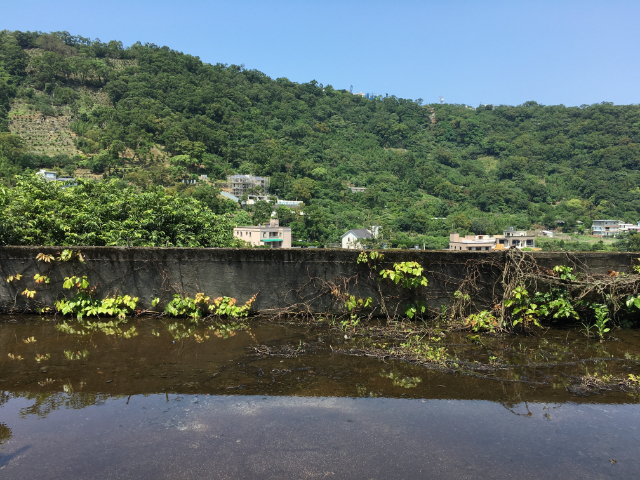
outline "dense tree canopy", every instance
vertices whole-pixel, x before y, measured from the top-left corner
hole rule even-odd
[[[210,247],[227,247],[236,246],[240,243],[232,235],[232,225],[229,217],[216,215],[208,208],[192,197],[169,194],[163,187],[154,187],[142,192],[117,180],[100,182],[79,180],[75,186],[66,186],[60,182],[48,182],[33,175],[27,178],[19,177],[15,188],[0,188],[0,244],[19,245],[118,245],[145,246]]]
[[[212,179],[223,179],[229,173],[249,173],[271,177],[271,193],[281,198],[305,201],[304,215],[277,214],[293,228],[295,239],[336,242],[346,229],[379,224],[393,245],[425,244],[442,246],[450,230],[493,234],[508,226],[520,228],[549,225],[560,219],[572,230],[580,220],[587,229],[594,218],[615,218],[634,223],[640,219],[640,105],[618,106],[607,103],[574,107],[540,105],[533,101],[517,106],[422,105],[421,99],[416,101],[390,96],[369,100],[315,81],[299,84],[284,78],[272,79],[260,72],[236,65],[208,65],[195,57],[163,47],[138,43],[126,48],[119,42],[95,41],[63,33],[5,32],[0,33],[0,131],[9,129],[11,102],[18,99],[45,115],[70,115],[76,144],[84,155],[76,157],[35,155],[11,135],[0,135],[0,177],[9,185],[18,173],[44,167],[70,172],[82,166],[96,173],[123,178],[145,190],[160,185],[173,188],[176,183],[205,173]],[[183,188],[182,196],[198,191],[201,200],[225,211],[230,207],[203,199],[213,192]],[[347,186],[367,186],[365,193],[351,193]],[[107,93],[108,101],[99,103],[94,94]]]

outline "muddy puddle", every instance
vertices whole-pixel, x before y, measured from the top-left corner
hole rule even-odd
[[[443,356],[429,365],[418,365],[380,353],[380,340],[324,327],[252,323],[250,329],[215,335],[204,324],[185,335],[177,335],[170,322],[148,319],[130,319],[136,334],[122,335],[101,331],[84,336],[59,330],[53,322],[34,317],[0,317],[0,478],[511,478],[637,478],[640,473],[640,397],[634,375],[640,376],[640,331],[616,330],[603,344],[575,330],[542,330],[535,336],[487,336],[465,333],[446,334],[439,342]]]

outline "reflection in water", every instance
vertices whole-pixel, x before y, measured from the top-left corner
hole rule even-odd
[[[12,432],[10,428],[5,424],[0,422],[0,445],[1,445],[8,441],[12,436]]]
[[[30,415],[22,418],[7,413],[17,411],[25,399],[13,398],[2,409],[13,430],[13,437],[0,448],[0,466],[2,479],[73,478],[468,478],[636,478],[639,465],[637,457],[637,426],[640,421],[640,409],[635,405],[611,405],[525,402],[505,408],[496,402],[383,398],[261,396],[164,394],[145,396],[137,395],[83,408],[53,411],[44,419]]]
[[[61,409],[81,409],[88,406],[101,405],[111,398],[113,399],[122,398],[122,395],[99,394],[82,392],[76,393],[71,392],[35,393],[15,393],[13,398],[23,398],[27,400],[33,400],[33,404],[29,406],[20,409],[20,416],[23,418],[30,415],[34,415],[41,418],[45,418],[52,412]],[[66,390],[70,390],[68,386]]]
[[[633,331],[616,332],[618,340],[593,344],[574,331],[547,330],[542,337],[484,336],[453,333],[440,340],[437,347],[447,354],[446,367],[428,368],[384,356],[366,357],[367,349],[375,340],[306,326],[197,324],[128,319],[129,326],[108,325],[78,334],[39,320],[0,326],[0,402],[0,465],[2,478],[209,478],[214,471],[219,478],[425,478],[503,478],[550,475],[575,478],[632,477],[638,470],[635,450],[640,410],[632,379],[640,376],[640,337]],[[616,381],[620,388],[609,388]]]
[[[326,396],[485,399],[513,405],[531,401],[637,403],[640,371],[640,337],[633,331],[618,331],[618,340],[595,344],[574,331],[546,330],[543,337],[487,336],[452,333],[438,340],[438,349],[446,350],[447,363],[434,361],[428,368],[407,361],[393,360],[383,353],[375,358],[367,357],[368,347],[380,340],[334,333],[329,327],[318,327],[263,324],[231,323],[227,325],[123,318],[117,326],[104,322],[91,322],[91,328],[66,326],[62,328],[51,321],[21,317],[21,323],[0,323],[0,349],[8,354],[0,357],[0,390],[34,401],[32,406],[23,408],[24,414],[44,416],[59,408],[75,409],[103,402],[108,398],[152,393]],[[126,321],[127,328],[116,333],[112,330]]]

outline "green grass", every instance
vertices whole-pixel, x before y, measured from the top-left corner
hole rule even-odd
[[[616,239],[612,237],[596,237],[585,235],[569,235],[570,238],[568,240],[563,236],[560,238],[554,237],[554,239],[558,239],[562,239],[566,241],[578,241],[586,243],[597,243],[602,240],[604,244],[614,243]]]

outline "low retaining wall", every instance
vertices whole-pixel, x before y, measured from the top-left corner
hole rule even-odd
[[[150,309],[152,299],[160,297],[162,306],[176,293],[194,295],[200,291],[212,297],[227,296],[235,298],[242,304],[258,292],[254,308],[257,312],[281,311],[285,309],[304,310],[314,313],[338,311],[345,302],[335,295],[335,291],[348,292],[359,297],[375,296],[379,284],[372,275],[368,266],[356,263],[360,252],[351,250],[311,249],[206,249],[170,248],[80,247],[84,263],[75,258],[66,262],[60,261],[45,262],[36,260],[38,253],[57,257],[64,247],[14,247],[0,247],[0,309],[4,312],[30,311],[43,306],[52,306],[56,300],[73,294],[63,288],[64,278],[72,275],[87,276],[91,285],[97,285],[95,297],[102,298],[115,294],[139,296],[139,309]],[[462,283],[472,278],[474,283],[472,303],[479,309],[491,304],[499,290],[502,271],[509,255],[522,255],[512,252],[385,251],[382,266],[388,268],[395,262],[418,261],[424,268],[428,282],[428,307],[436,313],[442,304],[447,305]],[[567,265],[588,273],[605,273],[609,270],[626,272],[638,254],[624,253],[557,253],[534,252],[528,253],[541,267],[550,268],[556,265]],[[37,274],[50,276],[50,283],[36,284],[33,277]],[[23,295],[24,290],[36,290],[33,299]],[[22,275],[21,280],[6,281],[8,276]]]

